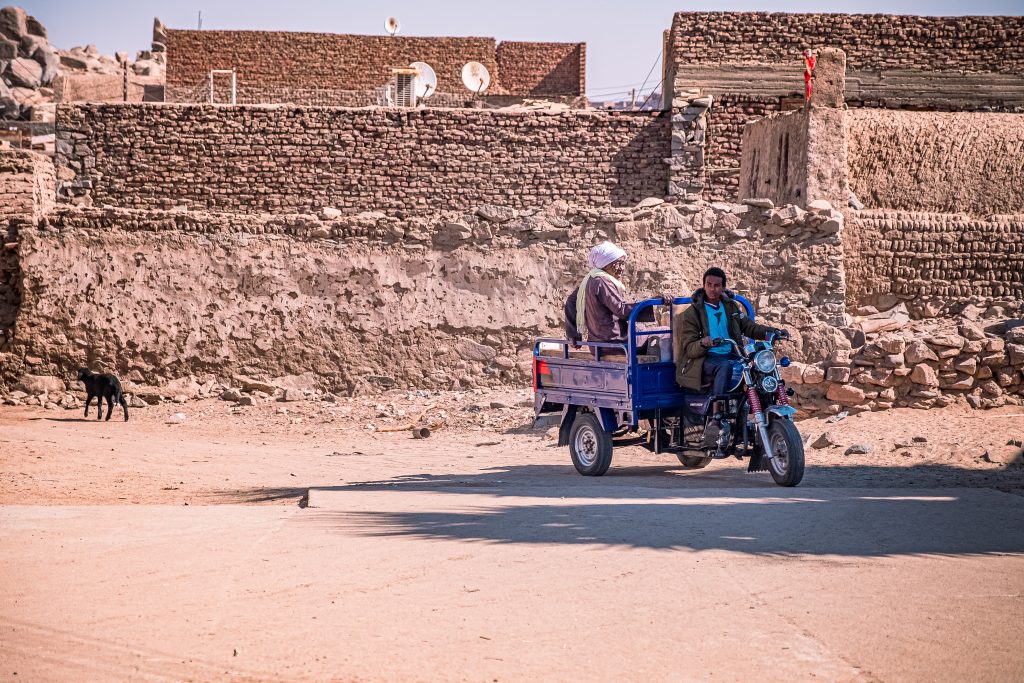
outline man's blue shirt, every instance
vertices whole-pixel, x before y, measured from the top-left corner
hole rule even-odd
[[[728,323],[725,309],[722,302],[716,305],[705,302],[705,308],[709,325],[709,330],[708,334],[712,339],[719,338],[725,339],[729,338]],[[723,343],[709,349],[708,352],[718,354],[728,354],[732,352],[732,348],[730,344]]]

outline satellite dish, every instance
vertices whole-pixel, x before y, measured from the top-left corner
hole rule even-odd
[[[490,82],[490,76],[486,67],[478,62],[472,61],[465,64],[462,70],[462,80],[466,88],[475,93],[479,94],[486,90]]]
[[[398,33],[400,27],[400,23],[396,17],[390,16],[385,21],[385,28],[388,33],[392,36]]]
[[[428,64],[424,62],[413,62],[410,67],[417,70],[417,75],[415,81],[415,90],[417,99],[424,99],[428,98],[436,91],[437,83],[436,75],[432,67]]]

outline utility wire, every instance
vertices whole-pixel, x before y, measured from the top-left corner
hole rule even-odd
[[[650,71],[645,79],[644,84],[641,88],[641,91],[646,86],[646,82],[650,77],[658,63],[662,60],[664,52],[664,47],[662,47],[657,58],[652,66]],[[644,107],[656,91],[654,88],[651,92],[647,97],[641,105],[640,108],[643,111]]]

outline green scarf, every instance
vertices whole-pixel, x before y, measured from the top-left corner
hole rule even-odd
[[[602,277],[611,281],[619,290],[624,295],[626,290],[625,286],[615,277],[601,269],[594,268],[585,277],[579,287],[577,295],[576,327],[585,340],[589,337],[585,322],[585,311],[586,291],[589,280],[593,277]]]

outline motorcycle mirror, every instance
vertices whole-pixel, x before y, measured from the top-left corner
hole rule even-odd
[[[789,367],[791,363],[791,359],[789,357],[783,356],[779,361],[779,365],[783,367]]]

